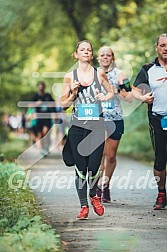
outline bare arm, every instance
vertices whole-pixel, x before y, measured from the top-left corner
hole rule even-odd
[[[63,85],[63,89],[61,99],[61,103],[63,110],[65,110],[69,108],[72,104],[75,99],[76,99],[78,90],[78,86],[80,85],[78,82],[74,81],[73,82],[72,73],[71,71],[70,73],[66,74],[64,78]]]
[[[111,99],[112,97],[113,99],[114,93],[114,88],[109,82],[107,76],[103,70],[101,69],[96,70],[98,71],[98,75],[99,81],[106,91],[107,93],[105,96],[103,93],[99,93],[97,96],[97,100],[98,99],[102,101],[107,101]]]
[[[133,100],[133,96],[131,91],[129,91],[127,92],[124,88],[122,89],[121,89],[119,94],[120,98],[128,102],[132,102]],[[126,75],[122,72],[120,72],[118,76],[118,84],[121,85],[123,84],[123,80],[127,79]]]
[[[144,94],[142,90],[136,87],[132,87],[132,94],[135,99],[139,100],[148,104],[151,104],[153,102],[154,98],[151,92]]]

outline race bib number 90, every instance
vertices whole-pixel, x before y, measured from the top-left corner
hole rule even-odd
[[[99,120],[99,108],[98,104],[78,104],[78,120]]]

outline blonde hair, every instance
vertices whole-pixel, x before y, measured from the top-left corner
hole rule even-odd
[[[99,62],[99,57],[102,50],[110,50],[111,52],[113,62],[112,63],[112,67],[116,67],[115,59],[115,55],[111,47],[109,46],[104,46],[100,47],[98,51],[98,55],[97,59]]]

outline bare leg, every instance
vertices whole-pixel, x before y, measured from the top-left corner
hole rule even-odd
[[[36,146],[37,149],[42,149],[41,142],[42,135],[41,132],[38,132],[38,133],[35,138]]]
[[[110,182],[112,176],[116,166],[116,159],[117,151],[119,144],[120,141],[118,140],[113,140],[109,138],[106,141],[106,157],[105,174],[105,185],[108,186]]]
[[[166,181],[166,169],[165,169],[162,171],[158,171],[154,169],[154,176],[157,177],[157,181],[158,189],[165,189]]]
[[[42,146],[44,150],[49,151],[50,141],[50,133],[47,132],[49,132],[49,128],[46,126],[44,126],[42,130],[42,138],[45,137],[45,138],[42,143],[43,146]]]

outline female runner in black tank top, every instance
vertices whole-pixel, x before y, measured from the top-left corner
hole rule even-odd
[[[87,180],[88,178],[90,200],[95,213],[100,216],[104,214],[104,208],[96,194],[97,183],[99,176],[99,168],[103,151],[105,138],[103,120],[101,113],[101,101],[106,101],[110,99],[114,96],[114,92],[103,70],[99,69],[98,71],[92,67],[90,63],[93,57],[93,52],[92,45],[87,41],[81,41],[77,44],[74,56],[78,61],[78,68],[73,71],[66,74],[64,78],[63,89],[63,93],[61,99],[62,106],[65,111],[68,108],[73,104],[73,110],[71,120],[71,126],[68,133],[68,138],[63,150],[63,159],[67,165],[75,165],[76,175],[75,183],[81,206],[80,212],[77,216],[78,219],[87,219],[89,211],[87,195]],[[106,96],[101,92],[101,85],[106,89]]]

